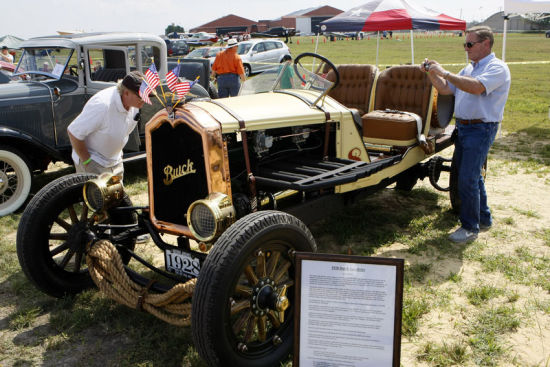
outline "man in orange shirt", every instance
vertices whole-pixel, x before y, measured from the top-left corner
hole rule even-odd
[[[217,54],[212,67],[214,77],[216,77],[218,85],[218,94],[220,98],[236,96],[238,95],[240,87],[240,81],[245,82],[245,73],[241,59],[237,52],[237,41],[234,39],[229,39],[227,43],[227,49]]]

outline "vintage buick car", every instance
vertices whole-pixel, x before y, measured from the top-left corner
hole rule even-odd
[[[167,71],[166,44],[162,39],[154,35],[134,33],[94,33],[33,38],[22,43],[23,53],[13,75],[18,75],[23,79],[0,85],[0,216],[8,214],[18,209],[26,200],[31,187],[32,174],[45,170],[50,162],[61,161],[72,163],[70,156],[71,148],[66,129],[69,124],[81,111],[87,100],[95,93],[114,84],[132,70],[144,71],[154,62],[162,79]],[[133,132],[125,149],[126,157],[143,153],[145,149],[143,136],[145,122],[162,106],[155,100],[153,106],[145,106],[140,113],[141,118],[137,129]],[[201,96],[209,96],[197,83],[192,92]],[[207,87],[210,70],[206,70],[207,74],[205,82]],[[195,60],[186,60],[190,63]]]
[[[323,56],[307,53],[247,81],[239,97],[195,100],[182,106],[159,110],[146,125],[147,170],[149,205],[134,207],[116,176],[69,175],[50,183],[34,196],[22,215],[17,235],[17,252],[22,269],[30,281],[45,293],[58,297],[79,292],[95,283],[99,288],[110,287],[112,297],[119,292],[133,292],[133,297],[123,297],[124,303],[139,309],[159,311],[148,302],[186,287],[193,304],[183,300],[172,308],[185,310],[169,322],[183,324],[189,316],[195,345],[200,355],[211,366],[276,366],[292,352],[295,303],[294,256],[296,251],[315,252],[316,242],[305,224],[355,201],[360,195],[370,194],[395,183],[398,189],[410,190],[419,178],[428,177],[436,189],[449,190],[442,177],[450,181],[451,196],[456,196],[456,171],[450,162],[433,155],[453,145],[448,105],[435,99],[435,91],[424,73],[416,66],[395,66],[380,72],[372,65],[334,65]],[[111,264],[128,277],[132,285],[117,283],[115,276],[96,274],[111,268]],[[135,246],[136,237],[145,233],[151,234],[150,247],[145,255]],[[153,249],[164,254],[164,264],[156,264]],[[100,266],[96,265],[94,254],[99,247],[103,255]],[[102,245],[113,250],[104,252]]]

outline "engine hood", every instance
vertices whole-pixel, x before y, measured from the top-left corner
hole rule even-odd
[[[8,103],[10,100],[31,97],[38,97],[42,96],[50,98],[50,87],[44,83],[24,81],[17,81],[4,84],[0,84],[0,105],[7,101]]]
[[[315,124],[324,122],[328,118],[339,119],[342,113],[349,113],[348,109],[329,97],[325,97],[324,102],[319,102],[316,107],[313,103],[319,95],[317,92],[292,90],[291,92],[272,92],[206,101],[190,102],[186,105],[193,105],[208,112],[222,127],[222,133],[228,133],[239,130],[239,121],[244,120],[247,130],[260,130],[285,126]]]

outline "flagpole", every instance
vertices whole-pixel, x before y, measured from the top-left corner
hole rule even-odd
[[[379,50],[380,33],[380,31],[377,31],[377,43],[376,60],[376,67],[378,67],[379,59],[379,54],[378,56]]]
[[[166,98],[164,90],[162,84],[160,80],[160,77],[159,80],[159,84],[161,88],[162,93],[164,101],[166,102]],[[151,61],[153,65],[154,63],[154,58],[151,58]],[[157,95],[157,100],[158,98],[160,102],[160,97],[159,99]],[[163,105],[165,108],[167,107],[163,104]],[[158,73],[157,74],[158,76]]]
[[[413,42],[414,36],[413,30],[412,27],[410,31],[411,47],[411,65],[414,65],[414,40]]]
[[[174,93],[175,95],[174,91],[172,94],[171,102],[173,105],[174,101]],[[177,63],[178,66],[180,63],[180,58],[178,58]],[[179,68],[178,70],[178,75],[179,73]]]

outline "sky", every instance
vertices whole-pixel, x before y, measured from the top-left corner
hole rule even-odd
[[[273,19],[303,9],[328,5],[345,11],[368,2],[368,0],[241,0],[208,0],[204,2],[184,0],[86,0],[20,0],[3,6],[3,18],[0,24],[0,36],[7,34],[25,38],[56,34],[60,31],[78,30],[88,32],[118,31],[143,32],[162,35],[166,27],[172,23],[182,26],[186,31],[221,17],[232,14],[256,21],[263,19]],[[417,4],[448,15],[468,21],[476,20],[480,21],[497,12],[502,10],[504,0],[438,0],[408,0]]]

